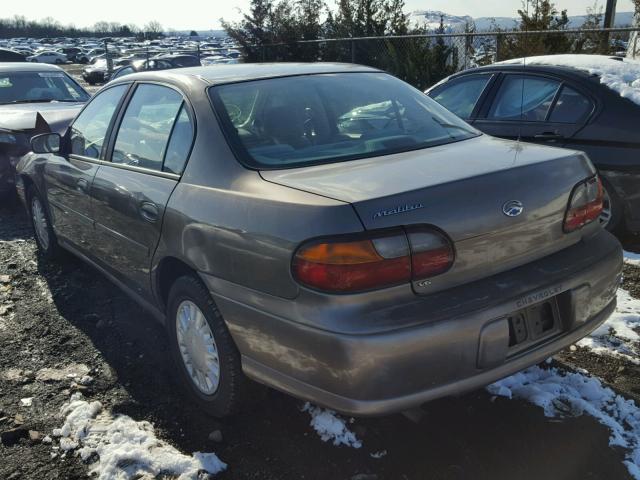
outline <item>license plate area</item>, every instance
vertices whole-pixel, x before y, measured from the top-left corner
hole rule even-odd
[[[514,312],[508,316],[509,332],[509,356],[517,353],[556,335],[562,332],[562,324],[556,296],[546,301],[535,304]]]

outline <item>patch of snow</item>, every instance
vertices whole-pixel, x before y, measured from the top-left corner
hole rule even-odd
[[[310,413],[311,419],[310,424],[318,434],[323,442],[332,441],[334,446],[344,445],[358,449],[362,447],[362,442],[358,440],[355,434],[348,429],[344,420],[333,411],[312,405],[307,401],[302,408],[302,411]]]
[[[546,417],[580,416],[587,413],[610,430],[609,445],[622,447],[627,450],[625,464],[629,472],[636,480],[640,480],[640,410],[633,400],[626,399],[602,384],[599,379],[580,373],[567,372],[556,368],[545,369],[535,366],[487,386],[487,390],[492,394],[508,398],[524,399],[542,408]]]
[[[54,436],[60,437],[60,450],[67,451],[78,449],[76,453],[82,460],[91,463],[90,475],[94,475],[100,480],[118,480],[126,478],[154,478],[160,474],[181,480],[197,480],[201,472],[215,474],[225,469],[226,465],[213,453],[196,452],[191,456],[185,455],[172,446],[156,437],[152,425],[148,422],[138,422],[125,415],[114,415],[104,409],[99,401],[87,402],[80,393],[75,393],[67,404],[62,407],[61,412],[66,418],[64,425],[59,429],[54,430]]]
[[[640,62],[631,59],[617,60],[605,55],[576,55],[567,54],[563,55],[556,55],[538,56],[509,60],[497,63],[506,64],[549,65],[566,66],[587,72],[600,77],[600,82],[624,97],[640,105]]]
[[[640,254],[626,251],[624,251],[624,261],[629,264],[634,265],[640,266]]]
[[[30,397],[26,398],[22,398],[20,401],[20,405],[24,407],[31,407],[33,403],[33,397]]]
[[[636,330],[640,328],[640,300],[633,298],[625,289],[618,289],[617,296],[617,308],[608,320],[586,337],[579,341],[577,345],[591,349],[595,353],[616,356],[635,364],[640,364],[640,351],[638,344],[640,337]]]

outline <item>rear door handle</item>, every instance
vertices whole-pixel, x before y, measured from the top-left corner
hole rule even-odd
[[[142,202],[140,205],[140,215],[147,221],[151,223],[155,223],[158,219],[159,215],[159,210],[157,206],[153,203],[149,202]]]
[[[560,140],[564,138],[563,136],[557,133],[551,132],[543,132],[543,133],[535,135],[534,137],[535,139],[546,140]]]

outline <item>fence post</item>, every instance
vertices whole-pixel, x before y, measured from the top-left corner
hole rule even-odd
[[[496,35],[496,45],[495,62],[496,62],[500,61],[501,57],[502,41],[502,34],[498,33]]]
[[[355,44],[355,40],[351,40],[350,44],[351,50],[351,63],[356,63],[355,61],[356,57]]]

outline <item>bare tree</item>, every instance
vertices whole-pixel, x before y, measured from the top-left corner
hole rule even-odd
[[[163,33],[163,27],[159,22],[154,20],[147,23],[143,28],[146,37],[153,39],[160,37]]]

